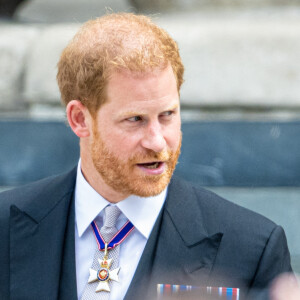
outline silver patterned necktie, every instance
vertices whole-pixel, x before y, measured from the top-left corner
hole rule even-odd
[[[103,225],[100,230],[102,237],[107,244],[117,232],[116,223],[119,216],[121,212],[117,206],[107,206],[104,210],[104,217]],[[95,281],[91,283],[87,283],[84,290],[82,295],[81,300],[108,300],[109,298],[110,292],[104,290],[97,292],[96,291],[99,286],[99,281]],[[112,259],[112,263],[110,267],[111,271],[118,268],[119,252],[120,248],[119,250],[120,244],[114,248],[108,251],[108,258]],[[97,246],[95,253],[93,261],[91,268],[93,270],[99,270],[100,268],[99,260],[104,260],[104,251],[99,251]],[[112,289],[116,282],[112,280],[109,280],[109,283],[105,282],[106,285],[109,285],[109,289]]]

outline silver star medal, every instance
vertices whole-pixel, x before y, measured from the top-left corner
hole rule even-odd
[[[106,244],[104,257],[103,260],[99,259],[98,260],[98,261],[100,265],[100,269],[99,270],[89,269],[90,275],[88,281],[88,283],[92,283],[96,281],[100,281],[95,291],[98,292],[103,291],[110,292],[109,281],[111,280],[119,282],[118,274],[120,270],[120,267],[117,268],[113,270],[108,269],[111,267],[111,266],[113,259],[108,259],[107,252],[107,244]]]

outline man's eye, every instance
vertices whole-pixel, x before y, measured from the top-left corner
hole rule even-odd
[[[131,122],[137,122],[142,120],[143,119],[139,116],[136,116],[126,119]]]
[[[170,116],[174,114],[174,111],[167,111],[165,112],[164,112],[160,115],[163,116]]]

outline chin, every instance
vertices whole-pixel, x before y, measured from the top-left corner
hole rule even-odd
[[[162,178],[156,178],[159,180],[152,180],[155,178],[151,178],[151,182],[150,183],[148,179],[145,183],[145,181],[132,181],[136,184],[135,185],[131,191],[131,195],[132,194],[142,197],[149,197],[159,195],[166,188],[170,181],[170,177],[165,177],[165,176]]]

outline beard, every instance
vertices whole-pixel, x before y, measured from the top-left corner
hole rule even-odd
[[[97,171],[101,176],[105,183],[116,191],[125,195],[130,195],[132,194],[143,197],[148,197],[160,194],[168,185],[172,176],[180,154],[181,142],[181,135],[180,137],[180,141],[176,151],[167,150],[160,152],[156,152],[147,149],[144,154],[140,153],[134,154],[125,161],[121,159],[111,151],[110,151],[101,138],[99,131],[94,126],[93,130],[92,159],[94,165]],[[137,166],[137,163],[150,162],[153,161],[163,161],[165,164],[165,169],[163,173],[158,175],[149,175],[142,172]]]

